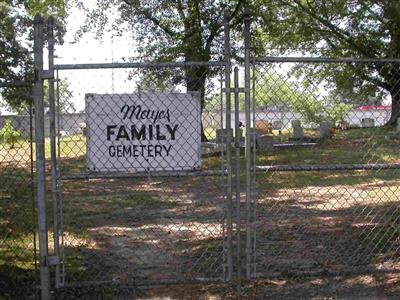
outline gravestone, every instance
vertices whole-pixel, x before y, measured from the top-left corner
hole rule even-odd
[[[283,126],[283,122],[279,120],[275,121],[273,121],[272,124],[272,129],[275,130],[282,130]]]
[[[375,119],[369,118],[363,118],[362,121],[362,126],[363,128],[367,128],[374,127],[375,125]]]
[[[303,139],[304,135],[303,128],[301,126],[301,121],[299,120],[294,120],[290,123],[292,124],[293,132],[293,139],[298,140],[299,140]]]
[[[245,138],[244,133],[245,135],[243,128],[239,128],[238,134],[239,138],[239,143],[240,147],[243,147],[245,143]],[[236,142],[236,136],[234,139],[234,142]]]
[[[399,134],[400,134],[400,116],[398,119],[397,117],[396,128],[396,133]]]
[[[329,138],[331,135],[331,131],[332,127],[331,123],[327,121],[322,121],[320,125],[320,138],[322,139]]]
[[[272,151],[273,149],[274,144],[273,135],[260,135],[258,138],[257,142],[258,144],[258,149],[262,151]]]
[[[216,143],[219,144],[225,144],[227,140],[228,134],[230,131],[231,137],[233,136],[233,129],[216,129]],[[233,139],[232,137],[231,140],[233,143]]]
[[[250,146],[253,147],[254,147],[254,141],[256,142],[256,146],[257,144],[259,139],[262,134],[259,130],[255,128],[251,128],[250,131]]]

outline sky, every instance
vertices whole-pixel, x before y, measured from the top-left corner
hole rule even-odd
[[[66,21],[67,29],[63,45],[55,45],[55,64],[94,63],[122,62],[123,58],[135,56],[135,44],[133,39],[129,33],[122,37],[116,36],[109,32],[104,33],[102,40],[96,39],[95,34],[91,32],[85,34],[76,42],[75,35],[80,27],[85,21],[85,17],[84,12],[73,6]],[[128,73],[120,70],[109,70],[100,72],[91,71],[89,72],[84,71],[64,72],[59,73],[60,77],[68,81],[69,88],[73,93],[72,97],[76,111],[80,111],[84,109],[84,94],[87,92],[111,92],[117,88],[121,90],[121,86],[125,86],[124,82]],[[47,60],[48,56],[47,49],[44,49],[44,69],[48,68]],[[93,7],[96,0],[84,1],[88,8]],[[11,114],[13,113],[0,106],[0,114]],[[114,85],[111,78],[114,77]]]
[[[102,62],[111,62],[113,58],[117,61],[124,57],[130,56],[134,55],[135,49],[134,42],[128,31],[125,36],[119,37],[107,32],[105,34],[101,40],[97,39],[94,33],[92,32],[85,33],[77,42],[75,39],[75,34],[85,22],[85,16],[84,12],[75,7],[71,7],[67,21],[67,31],[64,38],[65,44],[56,46],[57,56],[56,63],[79,63]],[[89,8],[94,7],[96,0],[90,0],[85,2],[85,5]]]
[[[56,45],[55,50],[55,64],[97,63],[121,62],[124,58],[135,56],[135,43],[129,31],[125,36],[118,36],[107,30],[101,40],[96,37],[94,32],[85,33],[79,40],[75,40],[75,34],[85,22],[85,17],[84,12],[73,6],[67,19],[67,32],[64,38],[65,41],[63,45]],[[73,93],[69,100],[73,102],[74,111],[79,112],[85,109],[85,93],[94,93],[121,92],[121,86],[125,86],[128,73],[122,70],[78,70],[76,71],[60,71],[58,75],[60,79],[68,82],[69,90]],[[85,1],[85,5],[90,8],[94,6],[95,0]]]

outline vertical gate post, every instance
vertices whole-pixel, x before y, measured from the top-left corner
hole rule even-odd
[[[37,15],[34,20],[34,57],[35,79],[33,92],[35,109],[35,131],[36,153],[36,187],[37,209],[38,222],[39,242],[39,259],[40,271],[41,299],[45,300],[50,299],[50,278],[48,262],[48,237],[46,215],[46,194],[45,161],[45,142],[44,127],[43,72],[43,20],[41,16]]]
[[[251,193],[253,209],[253,269],[253,276],[256,277],[257,271],[257,210],[258,200],[256,194],[256,163],[257,159],[256,157],[257,153],[256,144],[256,135],[253,130],[252,139],[252,143],[253,147],[252,154],[252,168]],[[255,90],[256,86],[256,73],[255,62],[252,58],[251,65],[253,66],[252,79],[251,77],[252,83],[252,95],[251,99],[252,123],[255,129],[256,117],[256,94]]]
[[[232,159],[231,146],[232,142],[231,125],[231,99],[230,88],[231,82],[230,78],[231,72],[231,62],[230,39],[229,17],[230,18],[229,10],[225,10],[224,15],[224,31],[225,63],[225,86],[226,108],[226,130],[227,134],[226,139],[226,152],[227,170],[228,174],[227,179],[227,189],[226,206],[227,226],[227,240],[228,244],[227,249],[228,278],[229,281],[232,281],[233,267],[233,258],[232,229]]]
[[[248,12],[246,10],[244,20],[244,36],[245,58],[245,112],[246,134],[245,154],[246,168],[246,278],[249,279],[251,278],[251,251],[252,247],[251,238],[251,192],[251,141],[250,143],[251,135],[251,130],[250,97],[250,30],[250,20]]]
[[[55,94],[54,64],[54,47],[55,43],[54,36],[54,21],[53,17],[49,17],[48,22],[48,56],[49,78],[48,80],[49,86],[48,92],[50,113],[50,150],[51,172],[51,182],[53,217],[53,236],[54,256],[58,259],[55,268],[55,287],[57,288],[61,286],[60,275],[60,268],[59,259],[60,255],[59,250],[59,209],[58,200],[57,177],[56,137]]]
[[[235,183],[236,195],[235,193],[236,216],[236,240],[237,278],[237,287],[238,295],[240,295],[241,285],[242,270],[241,261],[242,263],[241,254],[241,204],[240,195],[241,191],[240,186],[240,154],[241,138],[239,122],[239,71],[238,67],[235,67],[234,72],[234,98],[235,120],[235,179],[236,179]]]

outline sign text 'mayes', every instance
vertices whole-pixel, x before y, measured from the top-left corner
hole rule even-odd
[[[150,120],[154,123],[159,120],[166,119],[169,123],[170,121],[170,113],[169,109],[165,110],[158,110],[142,109],[142,105],[130,105],[124,104],[121,109],[121,113],[123,113],[123,120],[127,119],[132,120],[134,117],[138,120]]]
[[[165,110],[159,110],[143,109],[141,105],[130,105],[126,104],[121,107],[120,111],[122,114],[122,119],[133,121],[135,119],[142,122],[147,120],[152,122],[138,126],[134,124],[129,126],[127,125],[107,125],[107,141],[116,141],[125,140],[129,141],[140,140],[175,140],[178,127],[178,125],[166,124],[165,125],[155,124],[157,121],[164,120],[170,121],[170,113],[169,109]]]

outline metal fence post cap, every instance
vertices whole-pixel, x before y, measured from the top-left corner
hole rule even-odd
[[[43,22],[43,18],[40,14],[36,14],[34,18],[34,24],[42,24]]]
[[[243,13],[243,20],[246,21],[250,20],[250,11],[248,5],[245,5]]]
[[[229,20],[230,14],[229,9],[225,9],[224,12],[224,16],[225,20]]]

